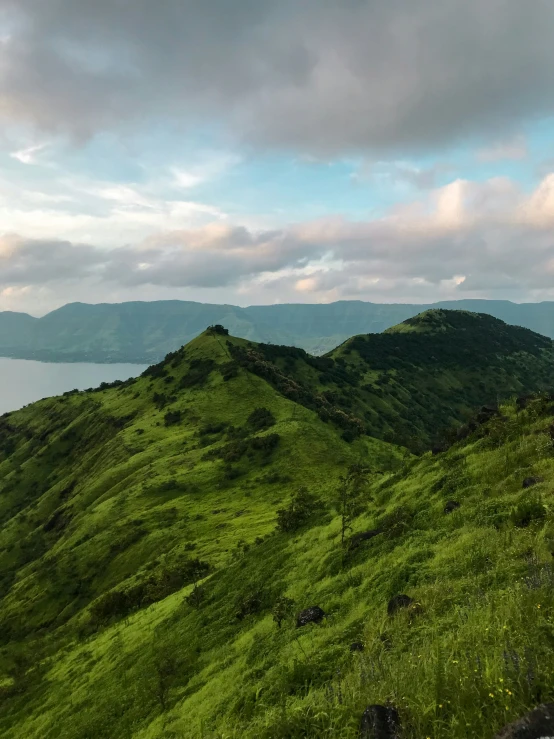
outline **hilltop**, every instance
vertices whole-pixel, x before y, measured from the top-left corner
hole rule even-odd
[[[511,326],[487,315],[458,311],[432,310],[419,315],[383,333],[355,336],[323,357],[315,358],[298,348],[248,343],[231,350],[234,357],[243,367],[265,378],[283,394],[310,408],[316,409],[321,418],[334,421],[343,428],[343,437],[349,440],[365,434],[402,444],[417,452],[441,442],[445,429],[468,419],[473,409],[484,404],[495,404],[513,394],[546,389],[552,385],[552,340],[525,329]]]
[[[233,337],[217,324],[133,380],[44,400],[0,419],[0,734],[7,739],[199,738],[294,739],[328,736],[355,737],[367,703],[396,705],[406,738],[490,739],[506,723],[542,701],[553,700],[552,559],[554,548],[551,489],[554,478],[554,402],[549,394],[528,395],[549,385],[552,365],[551,340],[477,314],[432,311],[385,334],[353,337],[325,357],[315,358],[298,349],[258,344]],[[417,457],[403,443],[408,419],[421,437]],[[503,405],[479,408],[491,392]],[[468,420],[457,434],[447,433],[450,422]],[[436,430],[443,444],[432,453],[428,446]],[[385,428],[372,420],[388,411]],[[383,388],[382,396],[363,388]]]
[[[522,326],[554,339],[554,302],[517,304],[507,301],[481,300],[448,301],[431,305],[403,304],[378,304],[361,301],[342,301],[326,304],[290,304],[243,307],[200,303],[190,301],[169,300],[148,302],[133,301],[116,304],[97,304],[71,303],[38,318],[21,313],[0,312],[0,356],[56,362],[127,362],[149,364],[158,362],[169,352],[174,351],[200,334],[207,325],[222,324],[235,336],[258,342],[295,346],[317,356],[324,354],[355,335],[381,332],[428,309],[456,309],[489,314],[510,324]]]

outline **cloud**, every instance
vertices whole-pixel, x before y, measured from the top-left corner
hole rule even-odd
[[[526,140],[522,135],[509,140],[498,142],[487,148],[482,149],[477,152],[477,160],[484,162],[493,162],[505,160],[522,160],[528,157],[528,152]]]
[[[31,164],[35,163],[36,159],[36,155],[45,148],[48,144],[37,144],[39,145],[34,145],[12,152],[10,156],[24,164]]]
[[[281,146],[316,155],[369,149],[373,151],[438,146],[470,133],[509,131],[526,118],[554,112],[554,43],[554,4],[540,0],[531,9],[519,0],[399,0],[387,3],[370,0],[234,0],[171,0],[116,3],[111,0],[57,0],[55,4],[32,0],[7,1],[3,5],[3,38],[0,61],[0,114],[6,122],[29,124],[43,131],[68,133],[79,141],[100,131],[141,127],[154,120],[190,125],[216,122],[242,140],[261,146]]]
[[[393,209],[382,218],[366,221],[349,221],[337,216],[296,224],[287,228],[256,230],[216,220],[204,226],[158,233],[138,243],[109,249],[61,240],[30,239],[11,234],[0,237],[0,290],[25,290],[25,300],[30,300],[28,288],[56,291],[56,295],[99,295],[136,297],[157,290],[169,290],[173,296],[194,293],[198,299],[221,301],[231,296],[271,303],[270,296],[317,301],[344,298],[361,298],[373,300],[427,301],[441,298],[498,296],[525,299],[554,297],[554,174],[548,175],[531,194],[525,194],[511,181],[501,177],[478,183],[461,180],[422,194],[421,199]]]
[[[419,167],[409,162],[399,161],[366,161],[351,176],[352,181],[359,184],[369,183],[379,186],[391,187],[400,192],[412,189],[430,189],[436,186],[438,181],[441,177],[453,173],[454,167],[446,162],[438,162],[429,167]]]

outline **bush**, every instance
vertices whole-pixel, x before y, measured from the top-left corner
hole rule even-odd
[[[263,592],[259,587],[251,590],[247,590],[243,592],[237,597],[236,604],[236,618],[240,620],[244,619],[246,616],[256,614],[262,610],[264,601]]]
[[[270,410],[262,407],[263,408],[256,408],[249,416],[247,420],[248,425],[252,427],[256,432],[271,427],[276,423],[276,419]]]
[[[209,334],[216,335],[220,335],[227,336],[229,335],[229,331],[219,324],[209,326],[207,330]]]
[[[219,366],[219,370],[221,374],[224,381],[228,381],[239,375],[238,374],[239,365],[233,361],[229,362]]]
[[[297,530],[307,524],[311,517],[319,510],[323,507],[321,501],[315,496],[310,493],[306,487],[302,487],[293,495],[288,507],[277,510],[277,527],[279,531],[287,533]]]
[[[280,441],[280,437],[278,433],[273,433],[268,435],[259,437],[255,437],[250,441],[250,446],[253,450],[265,452],[266,454],[272,452]]]
[[[164,418],[164,422],[165,426],[168,426],[178,424],[181,420],[181,413],[180,409],[175,411],[169,411],[165,414]]]
[[[200,387],[204,385],[215,366],[214,360],[201,358],[199,359],[191,359],[189,365],[189,370],[181,379],[178,386],[182,389],[196,386]]]
[[[288,619],[293,614],[295,603],[295,601],[285,596],[280,596],[277,600],[274,605],[272,610],[273,620],[277,625],[278,629],[282,627],[282,622]]]
[[[122,618],[133,611],[159,601],[187,585],[194,583],[196,591],[198,582],[211,571],[211,566],[206,562],[199,559],[190,559],[186,557],[182,557],[170,565],[162,564],[144,580],[125,590],[113,590],[103,595],[94,602],[90,609],[91,620],[98,625],[107,623],[114,618]]]
[[[544,519],[546,515],[546,510],[539,496],[534,496],[523,500],[511,511],[510,519],[515,526],[519,528],[523,528],[529,526],[534,522]]]

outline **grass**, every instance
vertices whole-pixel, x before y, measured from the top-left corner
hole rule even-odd
[[[207,332],[148,374],[129,384],[42,401],[1,419],[0,449],[11,441],[0,460],[0,733],[7,739],[197,738],[220,739],[355,737],[366,704],[391,702],[398,708],[406,738],[487,738],[541,701],[554,700],[554,526],[552,492],[554,457],[550,429],[554,420],[554,404],[540,396],[520,411],[513,400],[505,401],[500,413],[440,454],[412,455],[405,449],[365,435],[346,443],[336,425],[322,421],[314,410],[285,397],[272,383],[239,367],[233,378],[224,380],[230,358],[225,336]],[[352,533],[378,528],[383,532],[352,550],[340,550],[340,523],[334,504],[338,481],[349,464],[362,461],[372,470]],[[276,529],[276,512],[304,485],[324,503],[302,528],[284,534]],[[136,593],[141,586],[151,595],[128,611],[93,619],[95,604],[109,593]],[[295,613],[317,604],[328,614],[321,624],[295,628]],[[282,596],[294,600],[294,610],[278,629],[271,610]],[[412,597],[415,606],[388,617],[387,601],[402,592]],[[183,584],[184,564],[196,558],[212,568]],[[256,430],[248,419],[260,407],[270,411],[256,416],[275,423]],[[262,439],[277,433],[278,445],[264,451]],[[167,410],[181,412],[179,423],[165,425]],[[543,478],[532,488],[522,489],[524,477]],[[176,398],[161,408],[153,399],[161,395]],[[443,512],[448,499],[461,503],[451,514]],[[366,645],[363,652],[350,652],[354,640]],[[247,348],[249,343],[231,338],[233,344]]]

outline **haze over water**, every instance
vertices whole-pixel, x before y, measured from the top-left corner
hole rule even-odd
[[[112,382],[118,379],[123,380],[139,375],[147,365],[127,364],[61,363],[49,363],[0,357],[0,414],[18,409],[28,404],[46,397],[57,395],[76,388],[80,390],[98,386],[102,382]]]

